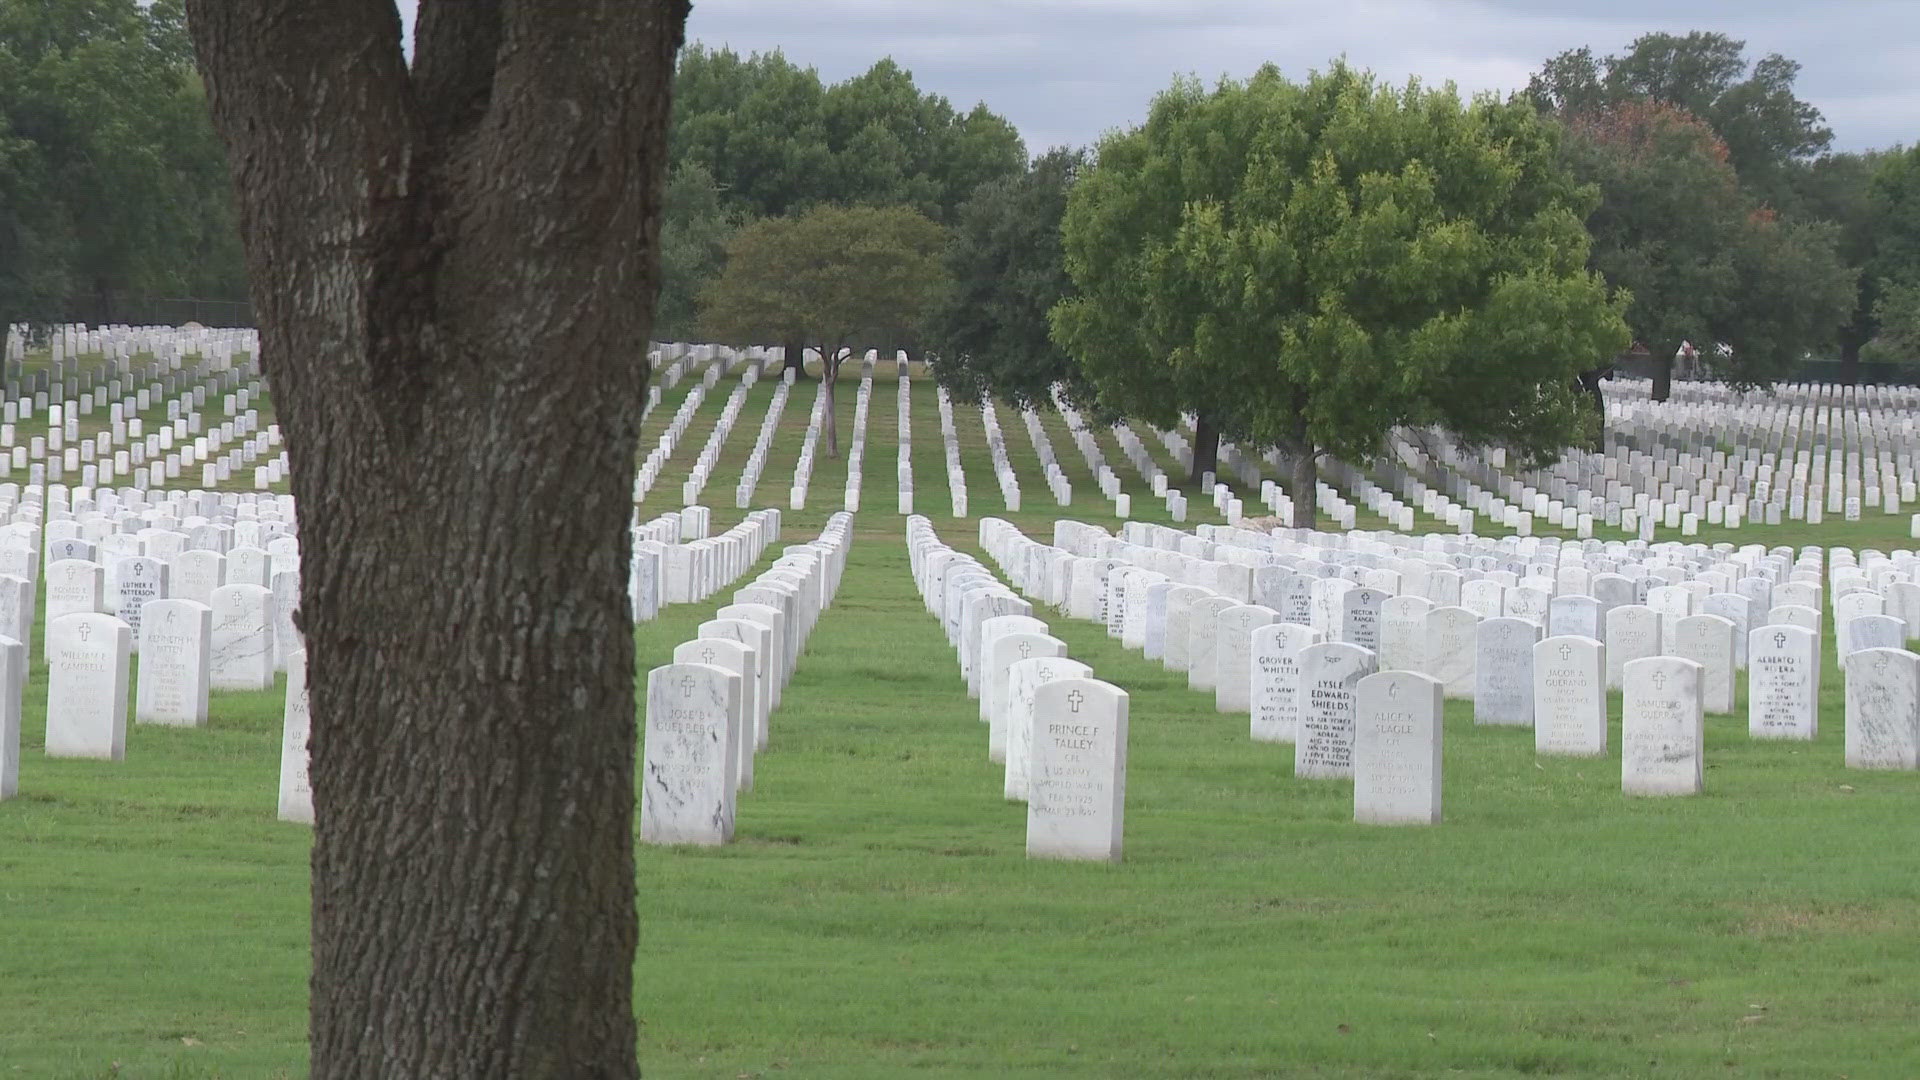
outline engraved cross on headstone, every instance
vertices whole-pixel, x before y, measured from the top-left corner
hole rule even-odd
[[[1774,636],[1774,641],[1776,648],[1784,648],[1787,641],[1787,635],[1782,632],[1777,632]]]
[[[1570,645],[1564,644],[1559,647],[1559,655],[1563,662],[1569,661],[1573,650]]]
[[[1078,714],[1081,705],[1084,701],[1084,695],[1076,689],[1070,692],[1067,696],[1071,712]]]
[[[1657,690],[1663,690],[1668,678],[1664,672],[1656,672],[1651,681]]]
[[[711,646],[702,650],[702,662],[711,664],[715,657],[715,653]]]
[[[77,630],[80,639],[85,642],[90,639],[92,629],[90,625],[82,624]],[[1884,659],[1882,662],[1884,666]]]
[[[1019,646],[1019,650],[1020,654],[1023,659],[1029,658],[1032,650],[1031,642],[1022,641]]]
[[[691,697],[696,684],[694,679],[689,675],[682,678],[680,685],[684,697]]]

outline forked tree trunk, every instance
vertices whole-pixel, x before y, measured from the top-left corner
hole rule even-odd
[[[391,0],[189,0],[189,22],[234,176],[267,372],[293,463],[303,564],[300,618],[309,654],[311,775],[317,823],[312,860],[311,1076],[317,1077],[635,1077],[634,658],[626,590],[631,486],[651,311],[670,86],[685,0],[571,0],[567,3],[423,2],[410,72]]]
[[[1215,471],[1218,462],[1219,446],[1219,433],[1206,414],[1197,414],[1195,420],[1195,431],[1192,460],[1188,482],[1190,486],[1197,488],[1203,483],[1203,473]],[[1202,494],[1210,496],[1211,492]]]

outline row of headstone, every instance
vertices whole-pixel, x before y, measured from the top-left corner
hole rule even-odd
[[[688,506],[699,505],[701,495],[743,409],[757,372],[756,368],[748,367],[741,381],[730,394],[696,458],[688,477],[682,484],[682,504]]]
[[[1123,849],[1129,697],[1124,690],[1095,678],[1089,666],[1068,657],[1065,642],[1049,634],[1047,623],[1033,617],[1033,608],[974,558],[943,543],[924,516],[908,519],[907,540],[915,586],[955,650],[965,691],[980,701],[979,718],[987,724],[988,760],[1003,766],[1003,796],[1027,805],[1026,852],[1032,858],[1120,861]]]
[[[1003,505],[1009,513],[1018,513],[1021,507],[1021,488],[1008,456],[1004,433],[999,423],[997,411],[991,399],[983,397],[980,403],[982,424],[996,481],[1001,493]]]
[[[632,495],[635,505],[644,502],[667,462],[673,455],[704,400],[709,383],[703,382],[692,387],[645,458],[636,474]]]
[[[824,376],[816,385],[814,401],[810,411],[808,425],[802,440],[789,493],[789,508],[795,510],[804,509],[819,446],[832,402],[830,395],[831,382]]]
[[[768,408],[735,490],[735,508],[744,510],[751,504],[793,385],[783,381],[774,386]]]
[[[758,561],[767,546],[778,539],[781,518],[779,510],[769,508],[756,511],[718,536],[708,537],[710,509],[694,505],[633,526],[628,593],[635,622],[651,621],[665,605],[703,601],[736,580]]]
[[[1311,587],[1338,579],[1313,576],[1304,593],[1283,591],[1272,608],[1136,565],[1172,551],[1114,539],[1095,527],[1058,521],[1054,545],[1038,545],[1003,523],[983,528],[983,541],[1020,584],[1080,617],[1103,619],[1113,635],[1187,674],[1191,687],[1212,691],[1222,712],[1248,712],[1254,738],[1277,742],[1299,728],[1311,707],[1304,653],[1330,635],[1361,646],[1380,671],[1410,670],[1433,679],[1445,695],[1474,701],[1477,722],[1534,727],[1538,752],[1594,755],[1606,753],[1606,689],[1630,689],[1636,669],[1648,680],[1622,706],[1633,730],[1652,713],[1732,712],[1737,674],[1750,658],[1748,729],[1755,738],[1811,739],[1818,732],[1819,622],[1818,551],[1807,551],[1789,568],[1782,553],[1743,553],[1752,570],[1767,570],[1769,599],[1804,601],[1773,607],[1762,625],[1740,632],[1734,617],[1691,611],[1688,590],[1651,585],[1649,597],[1662,606],[1623,603],[1600,615],[1593,597],[1547,594],[1554,583],[1543,577],[1539,598],[1511,589],[1498,608],[1439,607],[1420,596],[1369,596],[1367,586],[1335,588],[1338,615]],[[1199,571],[1198,579],[1253,591],[1266,559],[1242,575],[1239,564],[1200,559],[1200,548],[1170,568]],[[1730,593],[1713,595],[1744,623],[1750,599]],[[1623,789],[1635,792],[1646,769],[1637,761],[1623,763]],[[1900,577],[1889,559],[1872,574],[1843,574],[1849,582]],[[1507,614],[1515,598],[1527,601],[1526,616]],[[1129,525],[1138,535],[1159,532],[1157,526]],[[1696,740],[1674,752],[1700,756]],[[1106,559],[1074,554],[1097,549]],[[1276,537],[1261,537],[1269,552]],[[1316,765],[1299,762],[1303,775]]]
[[[1022,410],[1022,420],[1041,466],[1043,479],[1057,507],[1067,507],[1072,501],[1072,487],[1057,459],[1051,441],[1037,410],[1030,407]]]
[[[1311,627],[1282,621],[1274,609],[1240,602],[1201,586],[1180,584],[1162,574],[1116,561],[1100,577],[1076,578],[1067,590],[1053,590],[1044,600],[1074,616],[1100,621],[1120,643],[1187,675],[1190,688],[1212,691],[1219,712],[1249,714],[1250,735],[1257,742],[1293,745],[1296,778],[1354,778],[1356,821],[1379,824],[1436,823],[1440,818],[1441,693],[1439,681],[1412,672],[1378,673],[1374,650],[1351,642],[1327,642]],[[987,518],[981,526],[981,545],[1004,567],[1035,567],[1035,544],[1007,522]],[[1034,585],[1025,571],[1014,573],[1016,584]],[[1093,605],[1075,605],[1074,597],[1091,594]],[[1093,559],[1091,569],[1097,575],[1104,563]]]
[[[1800,384],[1778,384],[1765,395],[1746,395],[1719,384],[1677,381],[1667,402],[1652,402],[1646,381],[1616,379],[1603,384],[1609,446],[1605,452],[1570,447],[1547,469],[1509,474],[1503,452],[1466,453],[1433,432],[1401,434],[1376,474],[1443,520],[1468,512],[1525,535],[1536,521],[1589,538],[1597,526],[1618,528],[1649,541],[1662,529],[1693,537],[1705,525],[1737,529],[1747,522],[1777,525],[1786,520],[1819,524],[1828,513],[1857,521],[1867,512],[1897,514],[1916,499],[1915,422],[1901,404],[1916,392],[1911,388],[1860,389]]]
[[[869,351],[863,362],[861,379],[856,392],[853,422],[846,455],[847,471],[842,500],[842,510],[856,514],[860,508],[869,415],[872,401],[877,353]]]
[[[49,370],[35,373],[35,389],[25,393],[10,379],[8,399],[0,405],[0,477],[24,470],[30,483],[46,483],[72,479],[87,487],[128,480],[141,489],[157,488],[191,474],[193,466],[202,465],[202,484],[223,483],[254,465],[256,487],[281,481],[286,475],[286,454],[271,455],[282,443],[277,425],[262,426],[258,409],[247,407],[263,391],[250,362],[242,368],[232,364],[236,349],[256,347],[251,336],[221,332],[112,328],[102,331],[54,334]],[[212,399],[226,391],[224,403],[228,420],[215,424],[202,416]],[[60,354],[66,345],[100,353],[101,364],[78,365],[76,353]],[[164,406],[165,420],[148,433],[141,413]],[[84,436],[81,423],[99,407],[109,411],[107,423],[90,422]],[[44,418],[46,435],[26,435],[26,430]],[[134,350],[154,359],[135,364]],[[76,361],[71,375],[67,374],[68,360]]]
[[[897,379],[896,398],[897,424],[896,478],[897,496],[897,512],[902,515],[911,515],[914,511],[914,480],[911,459],[911,385],[909,377],[902,371]]]
[[[951,399],[945,387],[936,384],[936,400],[942,436],[943,456],[946,468],[949,496],[954,518],[967,517],[968,497],[964,472],[960,457]]]
[[[698,637],[675,648],[671,661],[649,671],[641,768],[641,841],[653,844],[723,845],[733,838],[738,794],[752,789],[756,756],[771,745],[771,719],[818,619],[837,594],[851,540],[852,514],[834,514],[816,541],[785,548],[772,564],[697,630]]]

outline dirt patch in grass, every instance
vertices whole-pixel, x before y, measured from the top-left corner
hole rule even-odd
[[[1758,937],[1806,936],[1813,935],[1910,933],[1920,918],[1920,907],[1912,903],[1878,904],[1852,903],[1778,903],[1745,906],[1739,928],[1742,934]]]

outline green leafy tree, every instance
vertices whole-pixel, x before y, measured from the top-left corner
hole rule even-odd
[[[743,219],[739,211],[730,208],[712,176],[699,164],[684,164],[674,169],[668,180],[660,242],[661,288],[655,307],[655,336],[663,340],[684,340],[696,335],[698,327],[698,296],[701,289],[718,276],[725,263],[727,243]]]
[[[1067,265],[1079,293],[1054,308],[1053,332],[1114,409],[1169,427],[1184,409],[1245,444],[1280,447],[1292,460],[1295,519],[1312,521],[1319,456],[1367,460],[1396,427],[1442,425],[1463,445],[1502,444],[1526,461],[1547,461],[1580,435],[1586,419],[1572,377],[1627,342],[1618,304],[1589,269],[1582,216],[1590,201],[1557,161],[1554,129],[1522,101],[1461,101],[1453,89],[1389,88],[1340,63],[1296,85],[1268,65],[1245,83],[1225,81],[1213,92],[1183,80],[1156,98],[1145,126],[1103,139],[1096,164],[1073,188],[1064,224]]]
[[[1884,281],[1875,300],[1874,316],[1878,332],[1867,348],[1866,356],[1883,363],[1905,364],[1920,359],[1920,281]]]
[[[32,218],[31,225],[9,229],[17,240],[11,253],[25,259],[60,261],[7,271],[8,278],[30,280],[35,298],[7,301],[44,306],[43,289],[82,289],[97,296],[104,311],[118,292],[208,290],[231,296],[244,294],[245,280],[222,147],[215,137],[187,38],[181,0],[159,0],[147,6],[131,0],[0,0],[0,131],[32,148],[4,151],[8,195],[26,199],[7,214]]]
[[[1671,382],[1673,358],[1684,342],[1691,342],[1704,365],[1734,385],[1759,386],[1785,375],[1812,349],[1832,341],[1854,306],[1854,275],[1839,261],[1833,225],[1785,221],[1743,192],[1726,146],[1705,123],[1673,106],[1641,100],[1569,117],[1562,158],[1576,177],[1598,187],[1602,199],[1587,223],[1593,239],[1591,263],[1611,284],[1632,294],[1626,317],[1636,339],[1648,349],[1655,372],[1654,398],[1664,401]]]
[[[1830,222],[1837,228],[1837,254],[1843,265],[1857,272],[1858,282],[1852,314],[1839,332],[1842,383],[1857,382],[1857,367],[1863,347],[1877,334],[1877,324],[1874,313],[1879,295],[1879,280],[1874,271],[1880,241],[1886,226],[1884,201],[1874,182],[1880,167],[1892,154],[1883,150],[1825,154],[1802,171],[1797,185],[1799,213],[1806,219]]]
[[[709,50],[696,43],[682,50],[676,71],[671,153],[675,170],[698,165],[716,182],[735,211],[755,217],[777,217],[819,202],[833,201],[836,151],[829,143],[825,117],[826,90],[815,69],[798,67],[778,52],[743,57],[729,49]]]
[[[728,48],[708,49],[695,43],[683,52],[677,69],[672,154],[676,170],[698,165],[714,179],[728,210],[744,219],[782,217],[824,204],[912,207],[941,224],[951,224],[960,205],[980,183],[1023,172],[1026,152],[1015,128],[982,105],[960,114],[941,96],[921,92],[905,69],[885,58],[860,75],[828,87],[814,69],[798,67],[777,51],[743,57]],[[783,338],[789,368],[804,375],[802,341]],[[669,206],[670,224],[678,214]]]
[[[1745,43],[1720,33],[1694,32],[1686,34],[1650,33],[1636,39],[1624,55],[1596,57],[1589,48],[1572,49],[1548,60],[1530,81],[1527,94],[1541,109],[1568,115],[1588,114],[1636,101],[1664,102],[1706,122],[1724,142],[1744,189],[1783,212],[1795,210],[1797,176],[1804,163],[1827,148],[1833,138],[1817,109],[1793,95],[1800,64],[1773,53],[1751,63],[1745,58]]]
[[[1874,214],[1874,249],[1865,269],[1872,283],[1875,336],[1867,350],[1875,360],[1903,362],[1920,358],[1920,146],[1888,153],[1879,161],[1871,180],[1871,197]]]
[[[941,226],[909,207],[819,207],[798,215],[758,220],[739,229],[729,242],[725,269],[701,294],[701,324],[714,339],[742,344],[776,341],[815,342],[820,348],[828,397],[827,436],[830,456],[839,456],[834,402],[839,368],[861,343],[897,340],[917,331],[950,282],[940,257],[947,238]]]
[[[672,149],[675,165],[697,164],[706,169],[737,210],[754,217],[778,217],[822,203],[846,205],[906,205],[943,224],[952,223],[959,206],[981,182],[1022,173],[1027,162],[1023,143],[1012,125],[980,104],[962,114],[943,97],[917,88],[910,73],[890,59],[879,60],[865,73],[828,87],[813,68],[800,68],[778,52],[741,57],[730,49],[708,49],[696,44],[684,51],[677,72]]]
[[[1051,337],[1048,312],[1072,291],[1061,240],[1061,225],[1073,179],[1088,166],[1086,153],[1058,148],[1035,160],[1025,173],[984,183],[961,208],[945,260],[955,286],[929,322],[928,350],[937,356],[936,377],[954,396],[967,400],[994,397],[1016,407],[1051,407],[1051,387],[1061,384],[1067,397],[1084,410],[1096,409],[1092,389],[1079,365]]]
[[[53,194],[45,162],[36,144],[9,131],[5,117],[0,115],[0,317],[0,323],[53,321],[69,288],[70,235],[64,226],[63,209]]]

